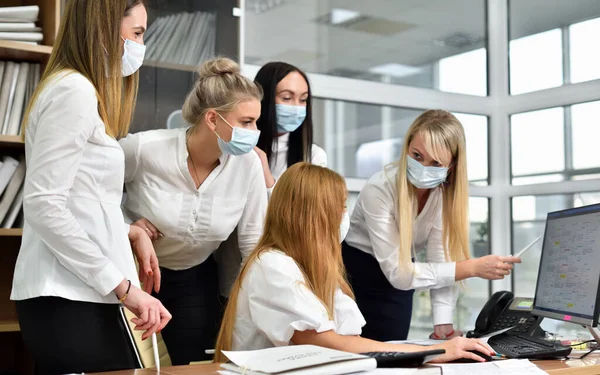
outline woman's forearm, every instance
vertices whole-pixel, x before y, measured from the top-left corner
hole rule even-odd
[[[314,345],[354,353],[377,352],[385,351],[408,352],[423,351],[423,346],[407,344],[396,344],[380,342],[357,336],[348,336],[340,335],[332,331],[323,332],[319,333],[314,331],[296,331],[292,338],[292,342],[297,345]]]
[[[475,271],[475,259],[469,259],[469,260],[457,262],[456,263],[455,280],[458,281],[464,280],[468,278],[474,277],[476,276]]]

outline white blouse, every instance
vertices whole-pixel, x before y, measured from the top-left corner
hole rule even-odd
[[[105,127],[98,113],[98,103],[94,86],[78,72],[57,74],[40,93],[31,110],[26,130],[25,147],[27,170],[24,186],[24,225],[22,243],[15,268],[11,300],[21,300],[43,296],[56,296],[72,300],[102,303],[119,303],[112,290],[125,278],[130,279],[134,285],[139,286],[138,278],[128,235],[129,226],[125,224],[121,209],[124,169],[124,155],[117,141],[106,134]]]
[[[289,146],[289,133],[287,133],[277,138],[277,145],[273,144],[273,158],[270,165],[272,174],[276,181],[280,178],[283,173],[287,170],[287,154]],[[313,143],[311,150],[311,163],[323,167],[327,167],[327,156],[324,150]]]
[[[411,263],[412,272],[401,272],[399,265],[399,229],[396,209],[397,195],[396,180],[397,166],[387,168],[371,177],[360,193],[351,218],[350,230],[346,238],[348,244],[375,257],[383,273],[393,287],[403,290],[430,288],[434,325],[452,323],[458,290],[455,286],[455,263],[447,260],[442,241],[442,211],[443,199],[441,187],[435,188],[431,193],[423,209],[414,222],[413,245],[417,253],[425,248],[427,263]]]
[[[232,350],[250,350],[289,345],[295,331],[313,330],[323,332],[332,330],[341,335],[360,335],[363,327],[366,323],[355,301],[338,289],[334,296],[334,319],[330,321],[326,309],[319,299],[306,287],[305,280],[298,266],[292,258],[277,250],[271,250],[265,252],[251,265],[242,283],[238,298],[235,324],[233,333]]]
[[[127,191],[124,207],[126,214],[134,221],[143,217],[150,221],[164,236],[153,243],[161,266],[174,270],[188,269],[204,262],[237,227],[238,243],[242,255],[247,256],[254,248],[262,233],[267,204],[267,193],[260,159],[254,151],[240,156],[221,155],[219,163],[197,190],[187,165],[186,129],[164,129],[131,134],[119,142],[125,153],[125,180]]]

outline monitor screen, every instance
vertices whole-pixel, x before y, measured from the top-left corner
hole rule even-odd
[[[549,213],[547,219],[534,303],[533,313],[542,316],[596,327],[597,322],[600,275],[600,204],[587,206]]]

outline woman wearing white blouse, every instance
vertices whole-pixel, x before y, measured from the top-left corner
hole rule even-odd
[[[464,129],[454,115],[444,110],[430,110],[423,113],[416,119],[407,132],[400,161],[373,176],[361,191],[351,218],[350,230],[343,246],[343,258],[359,306],[367,321],[363,334],[373,339],[385,341],[406,339],[410,324],[414,289],[431,289],[434,331],[431,338],[449,338],[462,334],[453,328],[453,315],[457,297],[456,282],[473,276],[492,280],[500,279],[509,274],[513,263],[521,262],[519,258],[492,255],[469,260],[468,220],[468,185]],[[425,247],[427,263],[418,262],[414,258]]]
[[[147,18],[145,6],[138,0],[72,0],[67,3],[52,54],[24,118],[27,173],[24,185],[24,226],[22,243],[15,268],[11,298],[15,299],[22,335],[40,374],[58,374],[107,371],[137,367],[127,333],[119,311],[119,300],[138,317],[133,320],[145,338],[165,327],[171,316],[159,301],[140,289],[132,252],[133,248],[145,274],[144,280],[151,280],[159,291],[160,274],[151,242],[143,230],[126,225],[120,208],[124,172],[122,151],[115,138],[126,134],[134,107],[138,83],[137,69],[142,65],[144,52],[143,39]]]
[[[344,237],[347,227],[345,217],[346,187],[343,177],[328,169],[302,162],[292,166],[282,175],[275,188],[269,204],[264,233],[258,245],[249,257],[233,287],[216,345],[215,362],[227,361],[222,350],[250,350],[295,344],[310,344],[357,353],[375,351],[399,351],[406,352],[422,350],[422,346],[383,343],[360,337],[365,321],[353,298],[353,293],[346,279],[341,254],[340,238]],[[481,341],[470,339],[457,338],[432,347],[445,349],[446,353],[435,360],[441,362],[464,357],[483,362],[482,358],[467,351],[472,350],[493,354],[493,350]]]
[[[308,78],[304,72],[292,65],[282,62],[269,62],[258,71],[254,82],[262,87],[264,94],[261,107],[261,115],[257,123],[258,129],[261,131],[257,151],[261,157],[267,187],[271,189],[283,172],[289,167],[298,162],[304,161],[321,166],[327,167],[327,157],[325,151],[313,143],[312,100]]]
[[[247,256],[255,246],[262,232],[267,203],[267,193],[259,157],[253,150],[260,134],[255,125],[260,113],[261,89],[239,73],[239,66],[231,60],[222,58],[205,62],[199,69],[199,76],[183,107],[182,116],[192,127],[185,129],[157,130],[128,135],[119,142],[125,153],[125,178],[127,197],[124,206],[126,212],[138,226],[149,232],[153,239],[162,273],[162,287],[157,296],[173,314],[173,321],[162,333],[173,364],[187,364],[191,361],[206,359],[205,350],[213,347],[218,328],[220,310],[216,265],[212,255],[219,245],[237,228],[238,245],[242,255]],[[239,268],[240,258],[236,260]]]

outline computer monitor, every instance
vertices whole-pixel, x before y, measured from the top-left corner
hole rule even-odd
[[[548,213],[547,217],[532,314],[540,316],[580,324],[590,328],[598,326],[598,321],[600,290],[600,204],[592,205]]]

